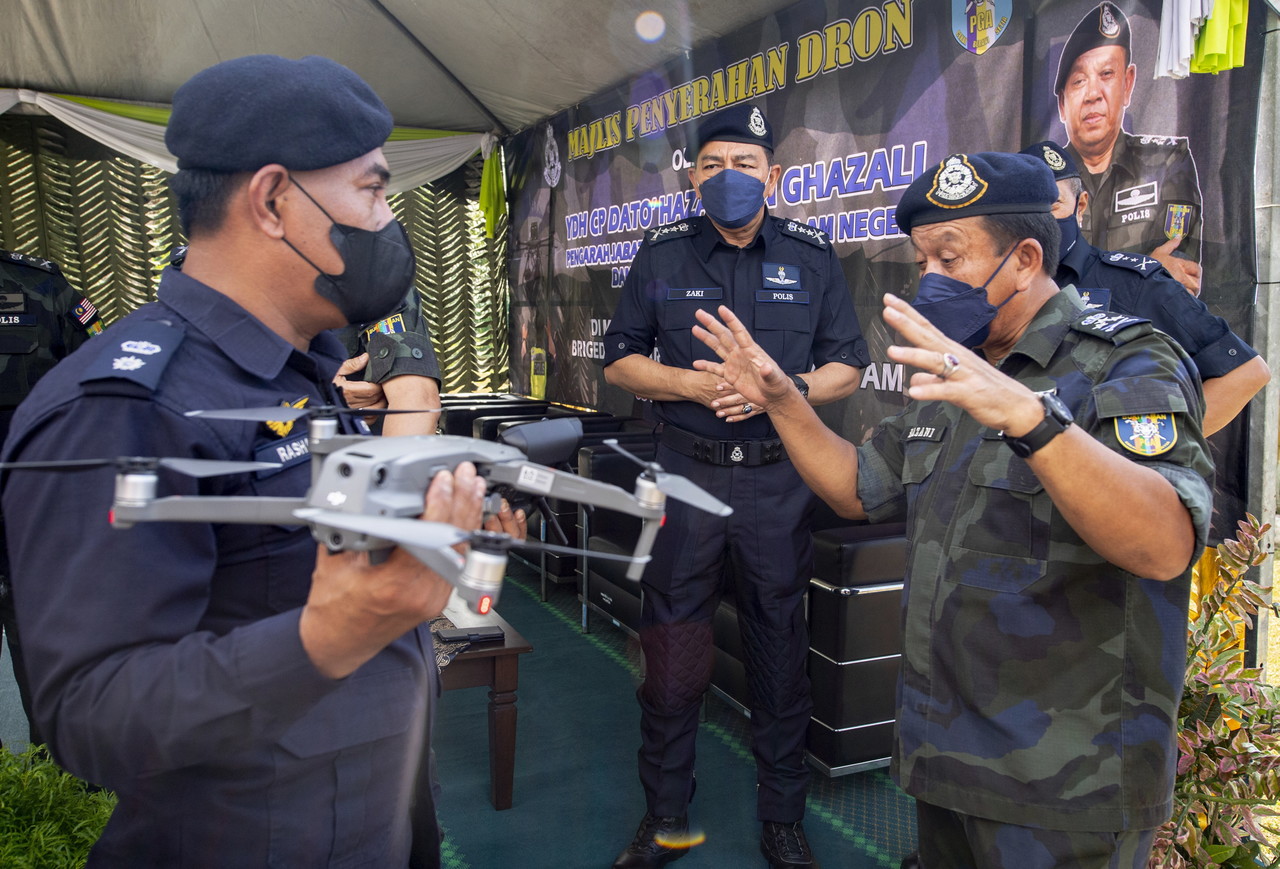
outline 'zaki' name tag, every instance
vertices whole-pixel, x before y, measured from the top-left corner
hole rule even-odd
[[[668,288],[667,295],[668,301],[681,300],[721,300],[723,296],[723,289],[718,287],[710,288]]]

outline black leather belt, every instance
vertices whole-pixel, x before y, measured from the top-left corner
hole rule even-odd
[[[701,437],[668,424],[663,426],[659,436],[662,443],[679,453],[710,464],[726,466],[740,465],[747,466],[758,466],[771,464],[788,459],[786,451],[780,439],[756,440],[716,440]]]

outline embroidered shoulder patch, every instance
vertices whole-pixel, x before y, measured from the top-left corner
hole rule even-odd
[[[1154,274],[1162,267],[1158,261],[1144,255],[1115,251],[1100,252],[1102,261],[1110,265],[1128,269],[1146,276]]]
[[[701,226],[693,221],[681,221],[681,222],[664,225],[649,231],[646,236],[647,243],[652,245],[677,238],[694,236],[700,233]]]
[[[1117,440],[1124,449],[1134,454],[1146,457],[1153,457],[1169,452],[1176,444],[1178,437],[1175,417],[1171,414],[1145,414],[1143,415],[1118,417],[1114,419]]]
[[[1071,324],[1071,328],[1097,337],[1109,340],[1118,345],[1124,344],[1136,337],[1149,333],[1152,329],[1150,321],[1144,318],[1098,310],[1087,311]]]
[[[60,274],[60,269],[56,263],[42,258],[15,252],[5,251],[0,251],[0,260],[43,270],[53,274]]]
[[[817,247],[825,249],[829,243],[829,238],[821,229],[793,220],[780,220],[778,226],[779,231],[790,237],[805,241]]]
[[[142,320],[118,330],[113,329],[110,338],[105,341],[95,360],[85,370],[80,383],[105,380],[128,380],[152,392],[157,388],[162,375],[175,351],[185,338],[184,329],[156,320]]]

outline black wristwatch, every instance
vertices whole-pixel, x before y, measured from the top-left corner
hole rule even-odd
[[[1044,446],[1073,423],[1074,419],[1070,411],[1052,390],[1036,393],[1045,409],[1045,417],[1039,424],[1026,434],[1020,437],[1010,437],[1001,432],[1000,436],[1009,446],[1017,456],[1025,459]]]
[[[797,374],[791,376],[791,379],[796,386],[802,396],[807,400],[809,395],[809,385],[807,381]]]

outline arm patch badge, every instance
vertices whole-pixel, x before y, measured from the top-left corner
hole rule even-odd
[[[1177,444],[1178,436],[1175,417],[1170,413],[1116,417],[1114,421],[1117,439],[1121,446],[1129,452],[1145,457],[1154,457],[1168,452]]]

